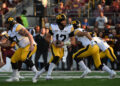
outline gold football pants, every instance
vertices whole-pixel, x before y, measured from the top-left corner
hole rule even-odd
[[[114,51],[112,47],[109,47],[109,48],[104,51],[105,52],[100,52],[100,57],[101,59],[107,57],[113,62],[114,61],[117,59],[116,54],[115,56]]]
[[[92,57],[94,61],[94,63],[97,69],[101,64],[101,62],[100,58],[99,49],[98,45],[93,45],[95,46],[88,45],[87,47],[80,49],[75,53],[73,54],[73,58],[83,58],[87,57],[92,56]]]
[[[50,63],[54,60],[56,59],[56,55],[58,59],[56,63],[55,61],[56,65],[62,58],[64,54],[64,49],[63,48],[59,48],[57,47],[53,44],[52,43],[51,48],[52,56],[49,62]]]
[[[24,48],[18,48],[15,52],[11,58],[11,62],[14,63],[19,62],[17,61],[22,61],[22,62],[26,60],[26,59],[31,57],[36,51],[37,47],[35,44],[34,49],[32,52],[29,51],[30,45],[28,45]],[[29,55],[29,56],[28,57],[28,55]]]

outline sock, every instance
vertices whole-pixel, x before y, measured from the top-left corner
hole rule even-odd
[[[40,75],[45,72],[46,72],[45,68],[42,68],[38,73],[38,75]]]
[[[79,64],[83,71],[84,71],[88,68],[84,63],[82,60],[77,64]]]
[[[35,66],[36,65],[32,66],[32,70],[35,74],[37,71],[37,70]]]
[[[47,76],[51,76],[51,74],[56,65],[54,63],[50,63],[48,71]]]
[[[66,46],[62,47],[64,48],[64,54],[63,59],[62,57],[64,64],[66,61],[66,59],[68,54],[67,47]]]
[[[108,67],[109,66],[104,65],[103,64],[102,70],[108,72],[110,75],[112,70]]]
[[[11,76],[15,77],[18,77],[18,69],[13,69],[13,75]]]

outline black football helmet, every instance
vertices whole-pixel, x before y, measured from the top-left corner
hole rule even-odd
[[[58,23],[58,24],[62,22],[60,21],[66,20],[66,15],[64,14],[58,14],[56,17],[56,23]]]
[[[75,29],[79,28],[81,25],[80,21],[78,20],[74,20],[73,19],[72,24],[74,28]]]
[[[8,19],[7,17],[5,24],[9,24],[9,26],[11,29],[16,22],[14,18],[13,17],[9,17]]]

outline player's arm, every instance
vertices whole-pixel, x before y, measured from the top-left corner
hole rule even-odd
[[[74,34],[74,30],[73,29],[69,35],[71,44],[72,45],[76,45],[76,42]]]
[[[3,36],[1,40],[0,41],[0,46],[3,47],[7,47],[11,45],[11,43],[9,39]]]
[[[90,34],[88,33],[90,32],[84,32],[76,30],[78,31],[74,32],[75,35],[79,37],[85,36],[90,40],[92,40],[92,38]]]
[[[19,34],[23,36],[28,37],[30,42],[30,51],[33,51],[34,49],[33,43],[34,41],[33,37],[29,32],[28,30],[24,28],[21,28],[17,30],[16,28],[16,30],[18,33]]]

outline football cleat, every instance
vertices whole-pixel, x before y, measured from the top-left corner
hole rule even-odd
[[[37,83],[38,79],[40,76],[38,72],[37,72],[32,79],[33,84],[34,83]]]
[[[46,79],[47,80],[52,80],[54,78],[52,77],[49,75],[49,77],[47,74]]]
[[[19,81],[19,78],[17,77],[11,77],[5,81],[8,82]]]
[[[86,76],[90,73],[91,73],[91,70],[87,68],[80,77],[80,78],[84,78]]]
[[[113,70],[112,70],[110,75],[110,79],[111,79],[115,78],[116,74],[117,73]]]
[[[25,79],[25,77],[20,75],[19,76],[18,75],[19,79]]]

